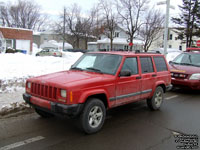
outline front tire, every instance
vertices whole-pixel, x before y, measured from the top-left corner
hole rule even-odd
[[[82,113],[80,117],[81,126],[85,133],[90,134],[98,132],[102,127],[104,123],[106,114],[106,111],[104,103],[100,100],[96,98],[92,98],[87,101]]]
[[[161,106],[164,98],[163,94],[164,96],[164,92],[162,87],[160,86],[158,86],[155,90],[153,97],[151,99],[147,99],[147,103],[148,107],[152,110],[158,110]]]

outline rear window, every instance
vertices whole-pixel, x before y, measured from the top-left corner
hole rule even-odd
[[[153,66],[152,62],[151,57],[140,57],[141,66],[142,72],[143,73],[149,73],[154,72]]]
[[[154,56],[154,58],[153,56],[156,67],[157,72],[166,71],[168,70],[167,67],[164,57],[160,56]]]

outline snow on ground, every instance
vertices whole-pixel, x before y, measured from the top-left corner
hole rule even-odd
[[[0,112],[10,108],[13,107],[17,107],[23,104],[22,94],[24,91],[24,87],[26,79],[30,77],[42,75],[55,72],[66,70],[68,70],[73,63],[82,55],[82,53],[78,53],[66,52],[63,56],[65,57],[60,58],[51,56],[41,57],[37,57],[33,55],[26,55],[21,53],[11,54],[0,54],[0,108]]]

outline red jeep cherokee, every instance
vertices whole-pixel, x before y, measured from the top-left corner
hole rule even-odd
[[[171,85],[171,78],[169,68],[163,55],[159,54],[125,52],[124,52],[98,52],[94,53],[86,53],[72,66],[70,70],[41,76],[28,79],[26,83],[26,93],[22,95],[26,102],[33,106],[36,112],[43,117],[49,117],[56,114],[66,115],[72,117],[79,117],[82,128],[88,134],[97,132],[102,128],[106,115],[106,110],[114,107],[142,100],[147,99],[147,105],[153,110],[159,109],[163,100],[163,94]]]

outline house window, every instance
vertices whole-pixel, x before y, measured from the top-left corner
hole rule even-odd
[[[171,34],[170,33],[170,38],[168,39],[172,40],[173,39],[173,35]]]
[[[119,32],[115,32],[115,37],[119,37]]]
[[[124,47],[124,50],[128,50],[129,48],[128,44],[127,46],[126,44]]]
[[[172,45],[169,45],[169,48],[172,48]]]
[[[182,50],[182,46],[180,44],[179,49],[180,50]]]
[[[6,45],[7,49],[8,47],[13,48],[13,40],[11,39],[6,39]]]

